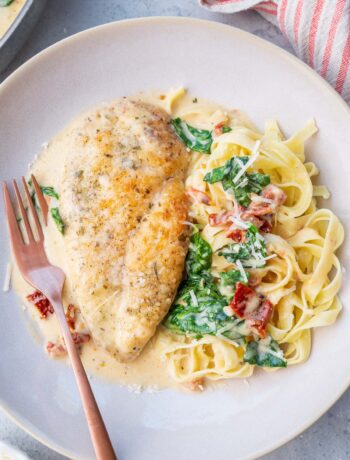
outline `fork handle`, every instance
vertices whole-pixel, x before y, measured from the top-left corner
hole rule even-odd
[[[60,301],[52,301],[54,309],[59,321],[62,333],[75,376],[76,381],[79,391],[89,430],[96,456],[98,460],[116,460],[116,456],[102,417],[97,404],[88,379],[78,351],[74,343],[65,318],[63,306]]]

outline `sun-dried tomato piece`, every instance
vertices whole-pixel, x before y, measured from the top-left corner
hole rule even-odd
[[[256,216],[247,208],[245,211],[241,212],[240,217],[243,221],[253,223],[251,224],[255,225],[259,230],[263,223],[263,220]]]
[[[272,229],[272,225],[269,221],[265,220],[263,220],[263,222],[260,228],[260,232],[261,231],[265,233],[269,233]]]
[[[248,212],[252,215],[259,217],[273,214],[274,210],[273,205],[265,202],[259,201],[252,201],[249,206],[247,212]]]
[[[257,294],[254,289],[241,283],[236,283],[236,291],[230,305],[237,317],[246,319],[249,327],[262,338],[266,338],[266,328],[272,313],[273,307],[272,303],[262,295]]]
[[[46,349],[50,356],[55,357],[62,357],[66,355],[67,353],[66,348],[61,344],[57,344],[50,341],[49,341],[46,346]]]
[[[36,290],[36,291],[26,297],[28,301],[30,301],[38,310],[42,319],[46,319],[49,314],[53,314],[55,312],[54,311],[53,307],[49,301],[40,291]]]
[[[273,201],[274,208],[276,208],[284,203],[287,197],[286,193],[280,188],[279,187],[272,184],[270,184],[264,188],[261,194],[261,196],[268,199]]]
[[[62,357],[66,355],[67,353],[67,349],[63,339],[63,343],[58,342],[56,343],[49,341],[46,346],[46,349],[50,356],[55,357]],[[90,341],[91,337],[89,333],[72,332],[72,338],[75,345],[79,346]]]
[[[238,243],[244,243],[246,238],[246,232],[245,230],[234,228],[236,229],[230,230],[230,228],[228,232],[226,235],[227,238],[231,238],[234,241]]]
[[[66,312],[65,314],[67,323],[70,329],[74,331],[75,329],[75,325],[77,317],[77,314],[79,310],[75,305],[71,304],[70,303],[67,307]]]
[[[273,306],[271,302],[267,299],[260,303],[259,307],[252,312],[247,319],[248,325],[256,331],[258,335],[262,338],[266,338],[266,328],[269,320],[271,316],[273,310]]]
[[[236,288],[234,296],[230,304],[230,306],[236,315],[241,318],[245,317],[246,310],[249,302],[254,301],[254,299],[257,295],[255,291],[251,287],[247,286],[242,283],[236,283]]]
[[[209,205],[210,201],[210,200],[209,196],[205,193],[192,187],[190,187],[190,188],[186,190],[187,195],[196,203],[203,203]]]
[[[278,187],[272,184],[270,184],[264,188],[260,196],[255,196],[247,208],[239,207],[240,216],[242,220],[252,223],[259,229],[264,232],[269,232],[272,227],[270,221],[273,216],[276,212],[278,207],[284,203],[286,199],[286,195],[284,191]],[[264,199],[270,200],[267,203]]]
[[[73,340],[75,344],[76,345],[80,345],[89,342],[91,338],[90,334],[88,333],[73,332],[72,335]]]
[[[204,391],[204,379],[202,378],[198,378],[186,383],[185,384],[185,385],[189,390],[194,391]]]
[[[227,212],[211,214],[209,216],[209,225],[214,226],[220,226],[232,223],[231,218],[234,215],[232,211],[225,211]]]
[[[214,126],[213,132],[214,136],[218,136],[222,134],[223,134],[223,128],[227,122],[223,121]]]

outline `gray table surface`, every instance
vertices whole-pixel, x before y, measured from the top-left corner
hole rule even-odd
[[[277,29],[252,11],[233,15],[214,14],[206,11],[198,6],[196,0],[52,0],[48,0],[47,7],[27,43],[10,65],[7,70],[0,75],[0,82],[24,62],[37,53],[48,46],[64,38],[87,28],[115,20],[134,17],[162,15],[189,16],[208,19],[225,23],[241,28],[266,39],[292,52],[291,48],[287,41]],[[350,391],[348,391],[326,414],[303,434],[279,449],[264,457],[264,460],[288,459],[293,460],[312,460],[317,459],[340,460],[350,459]],[[0,412],[0,439],[9,443],[23,450],[32,460],[57,460],[65,458],[42,445],[25,433],[4,415]]]

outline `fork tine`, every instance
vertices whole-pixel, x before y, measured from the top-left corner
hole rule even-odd
[[[15,191],[15,193],[20,211],[24,224],[26,232],[29,242],[33,242],[34,241],[34,237],[32,231],[28,218],[27,213],[24,207],[22,199],[15,179],[13,180],[13,184]],[[32,202],[31,197],[29,197],[28,205],[29,203],[30,205],[29,201]]]
[[[34,175],[31,175],[32,184],[33,184],[36,194],[42,213],[45,225],[47,225],[48,215],[48,206],[41,189]]]
[[[37,212],[34,205],[28,188],[27,183],[24,177],[22,177],[22,180],[23,186],[27,199],[31,213],[32,216],[35,223],[39,239],[39,241],[43,241],[44,237],[42,229]]]
[[[7,219],[11,243],[14,250],[17,245],[23,245],[24,243],[17,219],[15,211],[12,204],[8,188],[6,182],[2,182],[3,193],[5,205],[6,215],[7,213]]]

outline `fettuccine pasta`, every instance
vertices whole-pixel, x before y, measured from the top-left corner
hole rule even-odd
[[[311,120],[298,132],[286,140],[275,121],[267,122],[264,132],[260,132],[238,111],[227,111],[211,104],[185,95],[183,89],[167,93],[164,104],[174,120],[174,128],[191,151],[192,158],[186,186],[192,200],[190,225],[195,228],[187,264],[187,277],[164,325],[170,330],[162,333],[163,351],[175,379],[180,382],[194,381],[203,378],[214,380],[251,376],[256,365],[268,370],[304,362],[311,355],[311,329],[332,324],[341,310],[341,304],[337,295],[341,285],[341,265],[335,253],[343,241],[344,231],[339,219],[329,209],[317,209],[316,197],[329,198],[327,187],[312,184],[312,178],[318,174],[317,165],[306,160],[304,144],[317,130],[315,122]],[[212,307],[205,306],[205,294],[211,303]]]

